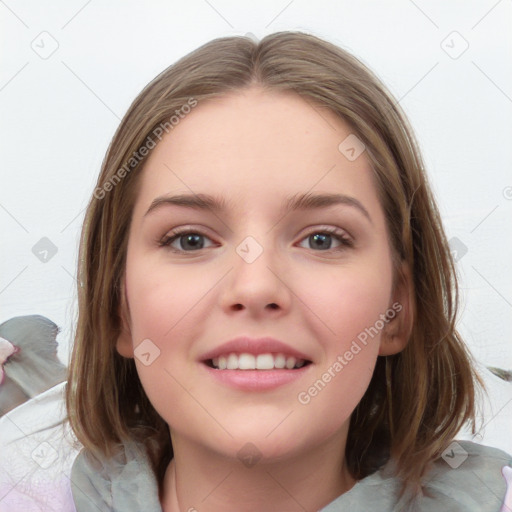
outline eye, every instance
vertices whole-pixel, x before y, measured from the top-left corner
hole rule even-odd
[[[311,243],[311,248],[321,251],[340,251],[353,246],[353,241],[346,233],[336,228],[326,227],[312,232],[302,240]],[[333,248],[332,245],[333,241],[338,243],[338,246]]]
[[[205,248],[205,239],[212,241],[208,236],[198,231],[189,229],[175,229],[174,231],[167,235],[161,240],[159,241],[159,245],[163,247],[168,247],[171,251],[179,253],[184,252],[192,252]]]
[[[213,245],[211,239],[205,234],[199,231],[188,228],[181,229],[177,228],[162,238],[158,243],[159,246],[166,247],[173,252],[180,253],[198,251]],[[303,239],[300,245],[302,247],[304,242],[310,242],[312,250],[321,251],[340,251],[353,246],[353,241],[345,232],[336,228],[329,227],[325,227],[312,232]],[[211,242],[210,245],[205,245],[205,240]],[[333,247],[333,243],[337,243],[337,246]]]

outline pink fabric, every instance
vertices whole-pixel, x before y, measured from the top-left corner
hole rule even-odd
[[[499,512],[512,512],[512,467],[508,466],[504,466],[502,469],[502,474],[506,482],[507,486],[507,490],[505,495],[503,504]]]
[[[0,337],[0,385],[2,384],[5,377],[5,374],[3,366],[10,356],[11,356],[19,351],[19,348],[10,343],[7,339]]]
[[[70,475],[72,464],[78,452],[83,447],[79,444],[75,445],[76,440],[68,424],[54,425],[65,417],[64,391],[66,382],[63,382],[19,406],[0,417],[0,512],[76,512],[71,490]]]

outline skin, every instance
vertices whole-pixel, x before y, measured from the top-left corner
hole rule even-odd
[[[378,355],[396,354],[406,346],[409,315],[410,284],[405,278],[394,288],[392,257],[383,213],[365,153],[350,162],[337,147],[353,131],[329,111],[317,108],[292,93],[270,93],[255,87],[200,103],[152,152],[146,164],[132,217],[123,287],[126,300],[121,309],[125,327],[116,344],[119,354],[134,358],[134,348],[148,338],[161,352],[148,367],[135,357],[138,374],[152,404],[169,425],[175,456],[165,473],[163,511],[311,511],[321,509],[356,483],[346,469],[345,448],[350,416],[368,387]],[[238,335],[275,337],[308,354],[312,364],[302,377],[269,392],[241,391],[223,385],[207,374],[199,356]],[[404,307],[307,405],[298,402],[297,395],[306,390],[346,351],[361,332],[372,325],[397,301]],[[361,202],[371,220],[352,205],[338,205],[283,214],[281,210],[287,197],[305,192],[346,194]],[[167,204],[146,212],[157,196],[186,193],[219,195],[231,203],[229,209],[216,213]],[[186,236],[172,242],[179,254],[159,245],[159,241],[180,225],[205,235],[203,249],[191,250]],[[261,245],[263,253],[251,264],[240,257],[235,248],[249,235]],[[328,227],[334,228],[354,243],[346,247],[334,237],[321,247],[310,236]],[[262,457],[254,466],[246,467],[236,455],[250,441]]]

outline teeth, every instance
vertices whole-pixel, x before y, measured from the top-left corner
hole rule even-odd
[[[256,370],[288,369],[300,368],[305,365],[306,360],[298,359],[292,356],[287,357],[283,354],[272,354],[268,353],[255,356],[252,354],[243,353],[239,355],[232,353],[227,356],[221,356],[212,359],[212,363],[215,368],[223,370],[227,369],[230,370]]]
[[[231,354],[228,356],[227,363],[227,369],[231,369],[230,370],[239,368],[238,367],[238,358],[235,354]]]
[[[278,369],[282,369],[285,368],[286,364],[286,359],[284,355],[283,354],[279,354],[275,357],[274,362],[274,367]]]
[[[294,357],[290,357],[286,359],[286,368],[289,369],[293,369],[296,363],[296,358]]]
[[[250,354],[241,354],[238,359],[238,365],[239,369],[244,370],[256,369],[256,359],[254,355]]]
[[[274,359],[272,355],[270,354],[261,354],[256,357],[255,365],[257,369],[264,370],[273,369],[274,367]]]

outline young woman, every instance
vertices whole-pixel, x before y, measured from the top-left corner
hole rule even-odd
[[[476,392],[481,381],[454,326],[457,306],[456,283],[452,259],[412,132],[398,105],[378,79],[353,56],[318,37],[295,32],[271,33],[258,43],[243,37],[219,38],[190,53],[155,78],[132,103],[111,143],[86,215],[80,251],[78,324],[67,390],[68,419],[84,448],[73,465],[71,481],[77,510],[220,511],[455,510],[480,512],[505,510],[506,474],[512,458],[502,451],[454,438],[462,426],[474,418]]]

